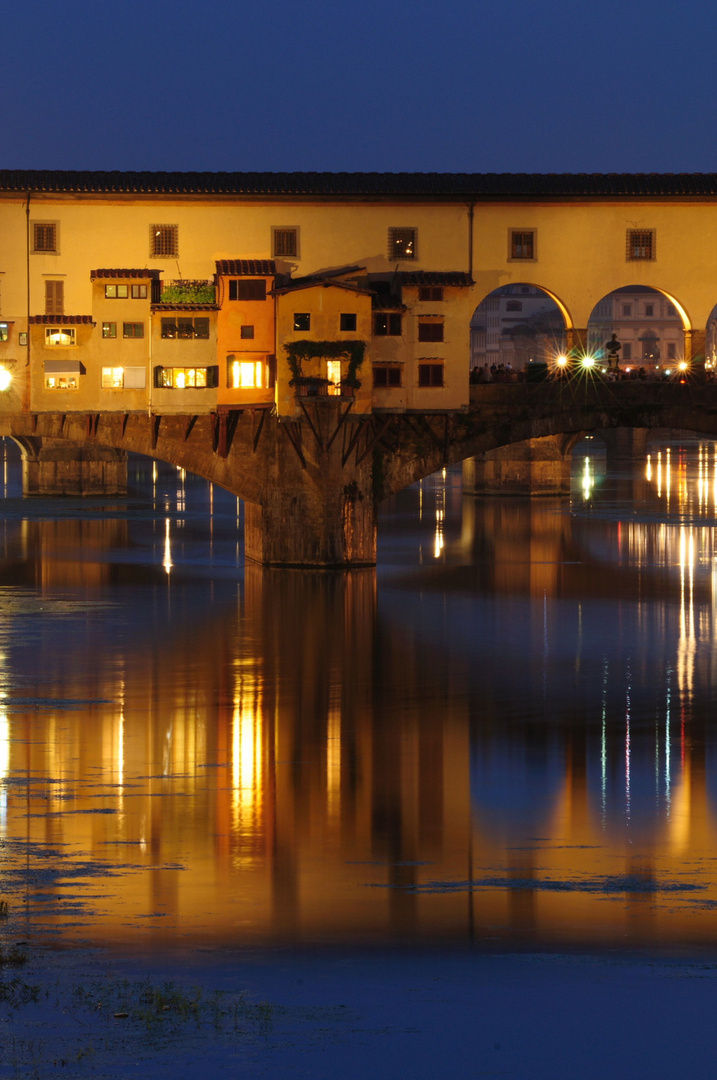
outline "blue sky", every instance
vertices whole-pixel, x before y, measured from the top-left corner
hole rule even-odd
[[[589,4],[581,0],[522,0],[490,4],[465,0],[314,0],[155,4],[133,0],[114,5],[78,0],[49,6],[45,0],[27,0],[4,13],[3,167],[11,168],[226,170],[534,171],[717,171],[717,99],[711,67],[712,44],[717,36],[717,8],[703,0],[680,6],[667,0]]]

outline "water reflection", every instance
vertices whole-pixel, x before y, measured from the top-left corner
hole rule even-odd
[[[0,818],[4,863],[2,895],[27,931],[120,942],[142,932],[161,944],[189,935],[193,941],[471,940],[488,946],[621,944],[712,945],[717,907],[714,707],[717,683],[713,506],[715,460],[712,446],[655,451],[633,476],[610,477],[593,459],[576,463],[574,500],[462,498],[457,474],[439,475],[395,499],[382,518],[380,570],[334,575],[245,569],[236,553],[236,503],[230,495],[149,464],[145,489],[126,508],[37,501],[7,508],[0,571]]]

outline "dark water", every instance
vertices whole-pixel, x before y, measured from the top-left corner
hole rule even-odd
[[[170,947],[183,943],[471,942],[500,949],[643,945],[710,949],[717,940],[717,650],[715,643],[717,476],[714,445],[675,440],[653,447],[649,463],[626,475],[607,475],[591,443],[576,458],[572,500],[463,498],[458,472],[433,477],[384,506],[379,526],[379,569],[343,575],[244,568],[237,499],[196,479],[140,458],[131,460],[132,491],[128,500],[23,500],[18,465],[9,447],[2,475],[0,545],[0,894],[15,929],[28,935]]]

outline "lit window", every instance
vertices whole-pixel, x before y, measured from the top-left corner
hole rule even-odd
[[[293,327],[294,331],[309,331],[311,327],[311,317],[310,313],[295,313],[294,318]]]
[[[56,223],[33,223],[33,251],[41,253],[44,252],[56,253],[58,250],[57,239],[58,241],[58,227]]]
[[[49,375],[45,377],[45,388],[51,390],[74,390],[78,389],[79,381],[79,376],[72,374],[58,374],[54,375]]]
[[[260,361],[241,361],[230,355],[228,359],[228,380],[230,388],[261,388],[263,384],[264,363]]]
[[[75,329],[71,327],[47,327],[45,330],[45,346],[73,346],[76,344]]]
[[[388,256],[392,261],[393,259],[414,260],[417,256],[417,230],[414,228],[390,228],[388,238]]]
[[[105,298],[128,298],[129,294],[129,286],[126,284],[107,284],[105,287]]]
[[[4,342],[8,341],[9,337],[9,324],[6,322],[0,322],[0,342]]]
[[[164,388],[187,389],[214,387],[218,384],[218,369],[215,365],[211,367],[156,367],[155,372],[155,386]]]
[[[209,339],[209,317],[162,317],[161,322],[161,337],[167,339]]]
[[[419,387],[442,387],[444,384],[444,366],[440,363],[419,363],[418,370],[418,383]]]
[[[509,237],[509,258],[512,260],[534,260],[536,256],[535,230],[510,230]]]
[[[272,229],[272,249],[274,257],[298,258],[298,229],[293,227],[276,227]]]
[[[400,336],[402,332],[402,317],[400,313],[376,313],[374,316],[374,334],[378,336]]]
[[[643,260],[655,260],[655,230],[641,230],[629,229],[626,233],[626,257],[628,261]]]
[[[102,335],[103,339],[115,339],[117,336],[117,322],[102,322]]]
[[[132,338],[136,339],[140,338],[144,338],[144,323],[128,322],[123,322],[123,338],[127,339]]]
[[[174,257],[178,256],[178,225],[150,225],[150,255],[154,257]]]
[[[357,315],[352,313],[340,313],[340,331],[355,332],[357,328]]]
[[[238,279],[229,281],[229,300],[242,300],[247,301],[251,300],[262,301],[266,299],[266,279],[248,278],[250,279]]]
[[[124,368],[120,367],[103,367],[101,370],[101,385],[103,389],[123,388],[124,382]]]

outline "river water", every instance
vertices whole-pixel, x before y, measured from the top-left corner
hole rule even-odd
[[[18,933],[30,937],[165,950],[186,945],[469,943],[489,949],[657,948],[711,950],[717,939],[716,594],[717,456],[713,443],[674,438],[651,444],[649,459],[623,474],[607,474],[596,439],[576,451],[571,500],[463,497],[459,471],[436,475],[397,496],[381,510],[378,570],[343,574],[263,570],[243,563],[239,503],[229,494],[170,467],[133,457],[126,500],[22,499],[19,459],[6,439],[0,477],[0,896]]]

